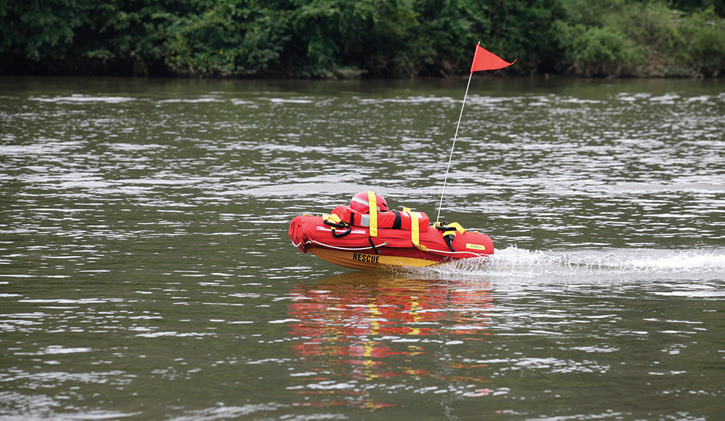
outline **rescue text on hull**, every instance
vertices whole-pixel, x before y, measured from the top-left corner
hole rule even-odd
[[[304,253],[309,252],[324,260],[340,266],[357,269],[372,269],[387,266],[426,266],[454,260],[485,257],[494,253],[493,243],[488,235],[465,230],[458,224],[437,223],[431,226],[427,214],[405,208],[401,211],[389,210],[384,198],[372,192],[367,191],[356,194],[349,207],[339,206],[328,215],[319,216],[299,215],[290,222],[289,236],[293,244]]]

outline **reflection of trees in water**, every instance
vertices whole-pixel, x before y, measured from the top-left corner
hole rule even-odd
[[[301,284],[292,289],[289,316],[299,321],[290,325],[294,351],[310,366],[303,375],[295,376],[300,383],[292,388],[307,398],[303,405],[318,406],[342,405],[372,409],[391,405],[383,402],[393,400],[388,397],[397,390],[447,389],[466,396],[485,394],[482,384],[486,379],[468,371],[481,365],[451,361],[448,347],[487,338],[490,319],[486,312],[493,304],[488,283],[480,281],[450,281],[392,278],[388,272],[376,273],[353,272],[307,284]],[[309,402],[310,396],[319,396],[314,402]]]

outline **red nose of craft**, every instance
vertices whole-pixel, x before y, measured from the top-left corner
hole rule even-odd
[[[296,247],[300,248],[300,251],[307,252],[305,246],[309,240],[313,237],[316,227],[320,223],[322,218],[318,216],[318,217],[306,215],[301,215],[292,219],[288,230],[288,234],[290,239]]]
[[[288,235],[293,244],[298,247],[304,252],[306,251],[303,246],[304,242],[304,229],[303,218],[305,218],[301,215],[292,219],[290,223],[288,231]]]

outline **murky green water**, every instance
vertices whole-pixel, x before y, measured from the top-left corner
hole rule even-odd
[[[415,270],[375,273],[347,271],[300,252],[287,239],[287,224],[295,214],[328,212],[360,190],[374,189],[394,207],[408,206],[434,216],[466,81],[312,82],[19,78],[0,78],[0,419],[118,419],[720,419],[725,409],[725,84],[721,81],[658,80],[593,81],[473,80],[461,127],[442,211],[443,219],[490,233],[498,250],[491,260]]]

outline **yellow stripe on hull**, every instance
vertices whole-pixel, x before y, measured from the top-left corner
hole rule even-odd
[[[321,248],[312,248],[308,250],[318,257],[328,262],[341,266],[356,269],[371,269],[380,268],[386,266],[414,266],[419,267],[432,265],[440,263],[436,261],[407,257],[379,255]]]

